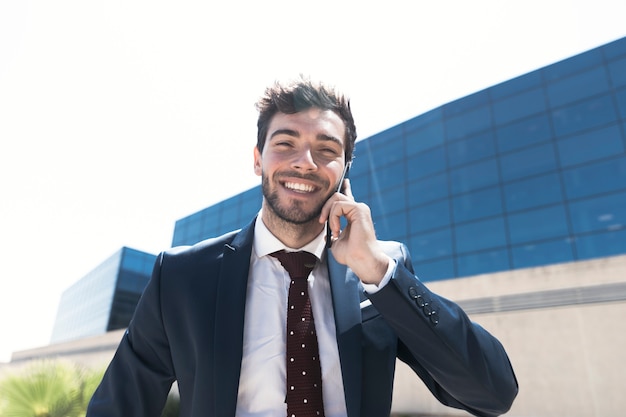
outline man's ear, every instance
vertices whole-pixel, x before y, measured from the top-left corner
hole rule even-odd
[[[257,176],[261,176],[262,174],[262,158],[261,153],[256,145],[254,148],[254,171]]]

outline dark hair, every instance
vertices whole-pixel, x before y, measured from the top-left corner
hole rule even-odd
[[[256,107],[259,112],[257,127],[257,147],[262,153],[271,120],[276,113],[293,114],[312,108],[318,108],[322,110],[332,110],[341,118],[345,125],[345,159],[346,163],[352,160],[354,147],[356,139],[356,129],[350,107],[349,99],[331,87],[319,83],[315,83],[308,79],[301,78],[295,81],[285,84],[277,82],[271,87],[266,88],[264,95],[257,101]]]

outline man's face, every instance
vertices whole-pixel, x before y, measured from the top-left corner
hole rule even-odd
[[[262,155],[256,147],[254,153],[255,174],[262,176],[262,189],[265,200],[264,211],[271,211],[266,215],[275,215],[281,220],[296,224],[303,224],[317,219],[324,204],[336,190],[345,164],[344,157],[345,124],[337,114],[330,110],[322,110],[314,108],[293,114],[278,113],[271,119]]]

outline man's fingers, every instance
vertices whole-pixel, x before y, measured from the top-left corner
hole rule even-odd
[[[343,195],[344,194],[350,199],[354,201],[354,198],[351,187],[350,179],[346,178],[345,180],[344,178],[344,183],[342,191]]]
[[[327,220],[333,236],[338,237],[340,230],[341,226],[341,222],[340,220],[343,213],[341,206],[341,201],[333,201],[329,207],[329,212],[327,218]]]
[[[320,214],[319,223],[325,223],[328,219],[330,215],[332,208],[335,203],[343,201],[350,202],[354,202],[354,198],[352,192],[349,180],[345,178],[344,182],[344,186],[341,193],[337,192],[333,194],[323,206]]]

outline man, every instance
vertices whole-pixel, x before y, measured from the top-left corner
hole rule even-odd
[[[396,357],[407,363],[441,402],[480,416],[496,416],[508,411],[517,393],[517,382],[502,344],[477,324],[472,323],[457,305],[429,291],[415,275],[405,245],[377,240],[368,206],[353,199],[349,182],[342,177],[351,160],[356,134],[348,100],[331,88],[304,79],[291,84],[270,86],[257,104],[259,112],[257,145],[254,150],[254,171],[262,178],[263,202],[259,216],[241,230],[185,248],[176,248],[161,254],[131,323],[88,409],[89,417],[158,416],[172,384],[177,380],[181,402],[181,416],[222,417],[265,417],[315,415],[330,417],[389,416]],[[315,349],[311,359],[316,370],[301,373],[321,373],[321,381],[309,383],[319,392],[319,400],[299,400],[302,404],[319,403],[311,414],[301,414],[292,397],[294,386],[289,341],[295,331],[289,329],[292,274],[281,254],[305,250],[315,255],[306,265],[304,287],[300,292],[313,316],[300,319],[308,325],[305,336],[317,338],[300,346]],[[325,234],[325,223],[330,226],[330,235]]]

